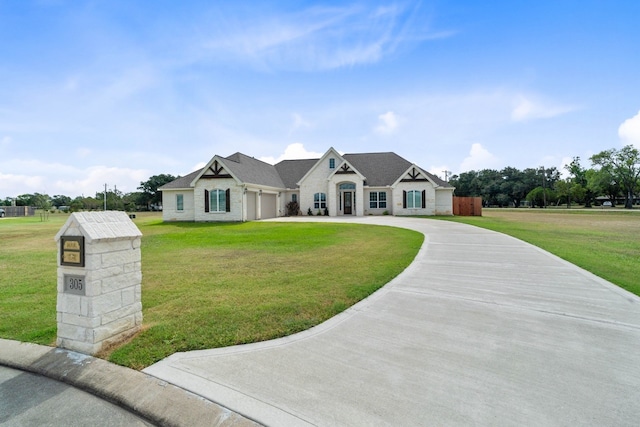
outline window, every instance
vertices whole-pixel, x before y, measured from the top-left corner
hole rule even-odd
[[[329,161],[329,168],[331,169],[335,169],[335,160],[334,158],[330,158]]]
[[[176,205],[177,211],[183,211],[184,209],[184,199],[183,194],[177,194],[176,197]]]
[[[293,202],[297,202],[297,194],[292,194],[292,196],[291,201]]]
[[[315,193],[314,196],[314,208],[317,209],[322,209],[326,208],[326,194],[324,193]]]
[[[425,191],[411,190],[413,191],[407,191],[403,192],[403,207],[406,208],[412,209],[425,208]]]
[[[353,183],[342,183],[344,184],[340,184],[339,189],[342,190],[354,190],[356,189],[356,185]]]
[[[387,207],[386,198],[386,192],[382,191],[384,192],[371,192],[370,195],[370,208],[373,209],[381,208],[382,209]]]
[[[205,195],[205,212],[230,212],[230,190],[228,189],[224,190],[220,189],[214,189],[209,191],[207,190],[204,191]]]

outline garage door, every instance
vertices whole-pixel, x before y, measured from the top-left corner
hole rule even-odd
[[[248,191],[246,195],[247,205],[246,209],[247,215],[247,220],[250,221],[257,219],[257,192]]]
[[[273,218],[277,216],[277,194],[264,194],[263,192],[261,203],[261,219]]]

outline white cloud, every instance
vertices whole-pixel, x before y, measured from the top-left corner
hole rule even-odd
[[[640,111],[636,115],[624,121],[620,126],[618,130],[618,134],[620,138],[624,143],[633,145],[637,148],[640,148]]]
[[[25,160],[13,159],[7,162],[0,163],[0,170],[7,171],[0,174],[0,197],[14,197],[21,194],[31,194],[36,192],[50,195],[63,194],[73,197],[81,195],[92,196],[97,192],[102,191],[106,182],[111,190],[115,187],[124,193],[135,192],[142,181],[146,181],[151,174],[149,170],[96,165],[83,168],[57,163],[48,163],[36,160]],[[29,174],[23,172],[29,170]]]
[[[532,96],[518,95],[514,101],[514,106],[511,113],[511,119],[516,122],[555,117],[578,109],[578,106],[556,104],[549,101],[538,99]]]
[[[271,157],[261,157],[260,160],[271,164],[275,164],[283,160],[302,159],[310,159],[319,158],[325,153],[320,153],[309,151],[305,149],[302,143],[294,143],[287,146],[283,154],[277,158]]]
[[[399,120],[395,113],[391,111],[387,111],[389,112],[382,114],[378,116],[379,122],[378,126],[376,126],[375,131],[382,134],[389,134],[394,132],[397,128],[399,124]]]
[[[500,167],[500,159],[491,153],[479,143],[473,143],[468,156],[462,162],[459,167],[460,172],[466,172],[474,170],[490,169]]]

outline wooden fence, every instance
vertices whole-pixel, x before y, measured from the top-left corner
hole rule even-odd
[[[16,217],[33,216],[35,213],[36,207],[18,206],[0,206],[5,212],[5,217]]]
[[[453,197],[453,211],[454,215],[461,216],[482,216],[482,197]]]

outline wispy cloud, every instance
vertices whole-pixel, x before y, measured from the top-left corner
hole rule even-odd
[[[514,101],[514,107],[511,113],[511,120],[518,122],[539,119],[551,118],[565,114],[579,109],[580,107],[574,105],[558,104],[551,101],[540,99],[532,96],[518,95]]]
[[[300,11],[284,13],[280,12],[257,16],[252,15],[221,19],[216,24],[217,31],[203,45],[210,57],[221,54],[225,59],[234,58],[239,61],[251,63],[255,66],[267,69],[285,69],[314,71],[374,63],[395,52],[401,46],[436,38],[451,37],[455,32],[447,31],[432,31],[426,23],[427,19],[420,19],[422,12],[419,3],[393,3],[384,7],[372,7],[366,4],[354,4],[336,7],[313,7]]]

